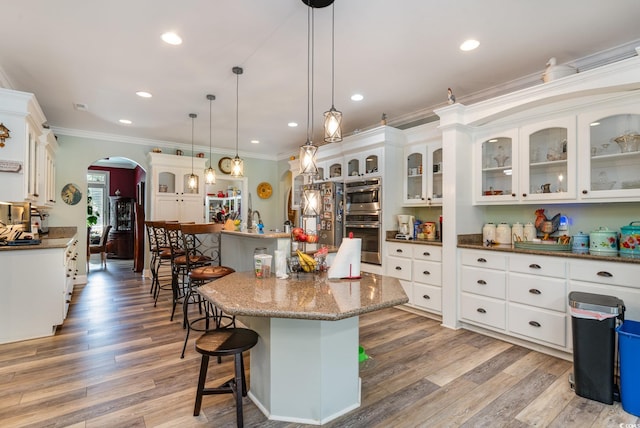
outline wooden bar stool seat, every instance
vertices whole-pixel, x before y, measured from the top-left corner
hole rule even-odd
[[[247,396],[247,388],[242,353],[250,349],[256,345],[259,337],[255,331],[243,328],[229,328],[209,331],[198,338],[195,343],[195,350],[202,355],[201,364],[194,410],[194,416],[198,416],[201,408],[203,395],[222,394],[230,393],[234,395],[236,404],[237,427],[243,427],[242,397]],[[234,355],[234,377],[218,387],[209,388],[205,387],[209,360],[210,356],[219,357]]]
[[[204,267],[195,268],[189,272],[189,276],[192,281],[205,282],[212,281],[218,279],[236,271],[230,267],[222,266],[202,266]]]

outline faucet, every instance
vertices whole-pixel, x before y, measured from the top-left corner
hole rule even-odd
[[[251,212],[251,216],[250,218],[252,223],[251,227],[252,229],[256,229],[256,226],[254,226],[254,219],[257,214],[258,219],[258,223],[256,224],[262,224],[261,216],[259,212],[260,211],[255,210]]]

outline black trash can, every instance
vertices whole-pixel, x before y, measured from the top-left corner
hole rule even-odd
[[[574,371],[573,376],[573,385],[577,395],[607,404],[612,404],[619,396],[614,374],[616,349],[615,342],[616,334],[615,327],[618,319],[624,320],[624,304],[622,300],[612,296],[603,295],[581,292],[570,292],[569,297],[569,302],[572,318],[573,352]]]

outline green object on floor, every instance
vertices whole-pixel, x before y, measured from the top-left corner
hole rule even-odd
[[[359,347],[359,362],[361,363],[369,359],[369,357],[365,352],[365,351],[364,347],[360,346]]]

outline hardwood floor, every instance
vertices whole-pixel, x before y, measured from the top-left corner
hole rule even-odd
[[[68,319],[53,337],[0,345],[0,427],[228,427],[235,426],[235,410],[231,395],[205,396],[200,417],[192,416],[200,357],[193,349],[194,333],[184,359],[179,358],[184,338],[180,320],[169,321],[171,306],[169,292],[164,292],[156,308],[149,293],[150,283],[131,271],[131,262],[109,260],[107,270],[101,270],[97,263],[92,266],[88,285],[76,287]],[[388,309],[360,317],[361,343],[372,358],[361,366],[362,406],[325,426],[335,427],[618,427],[621,423],[640,424],[640,419],[624,412],[619,403],[610,406],[576,396],[569,388],[567,379],[572,363],[464,330],[456,331],[439,327],[438,322],[396,309]],[[303,425],[269,421],[249,399],[245,399],[244,419],[247,427],[295,427]],[[220,366],[211,364],[209,382],[222,384],[233,372],[231,359],[225,359]]]

